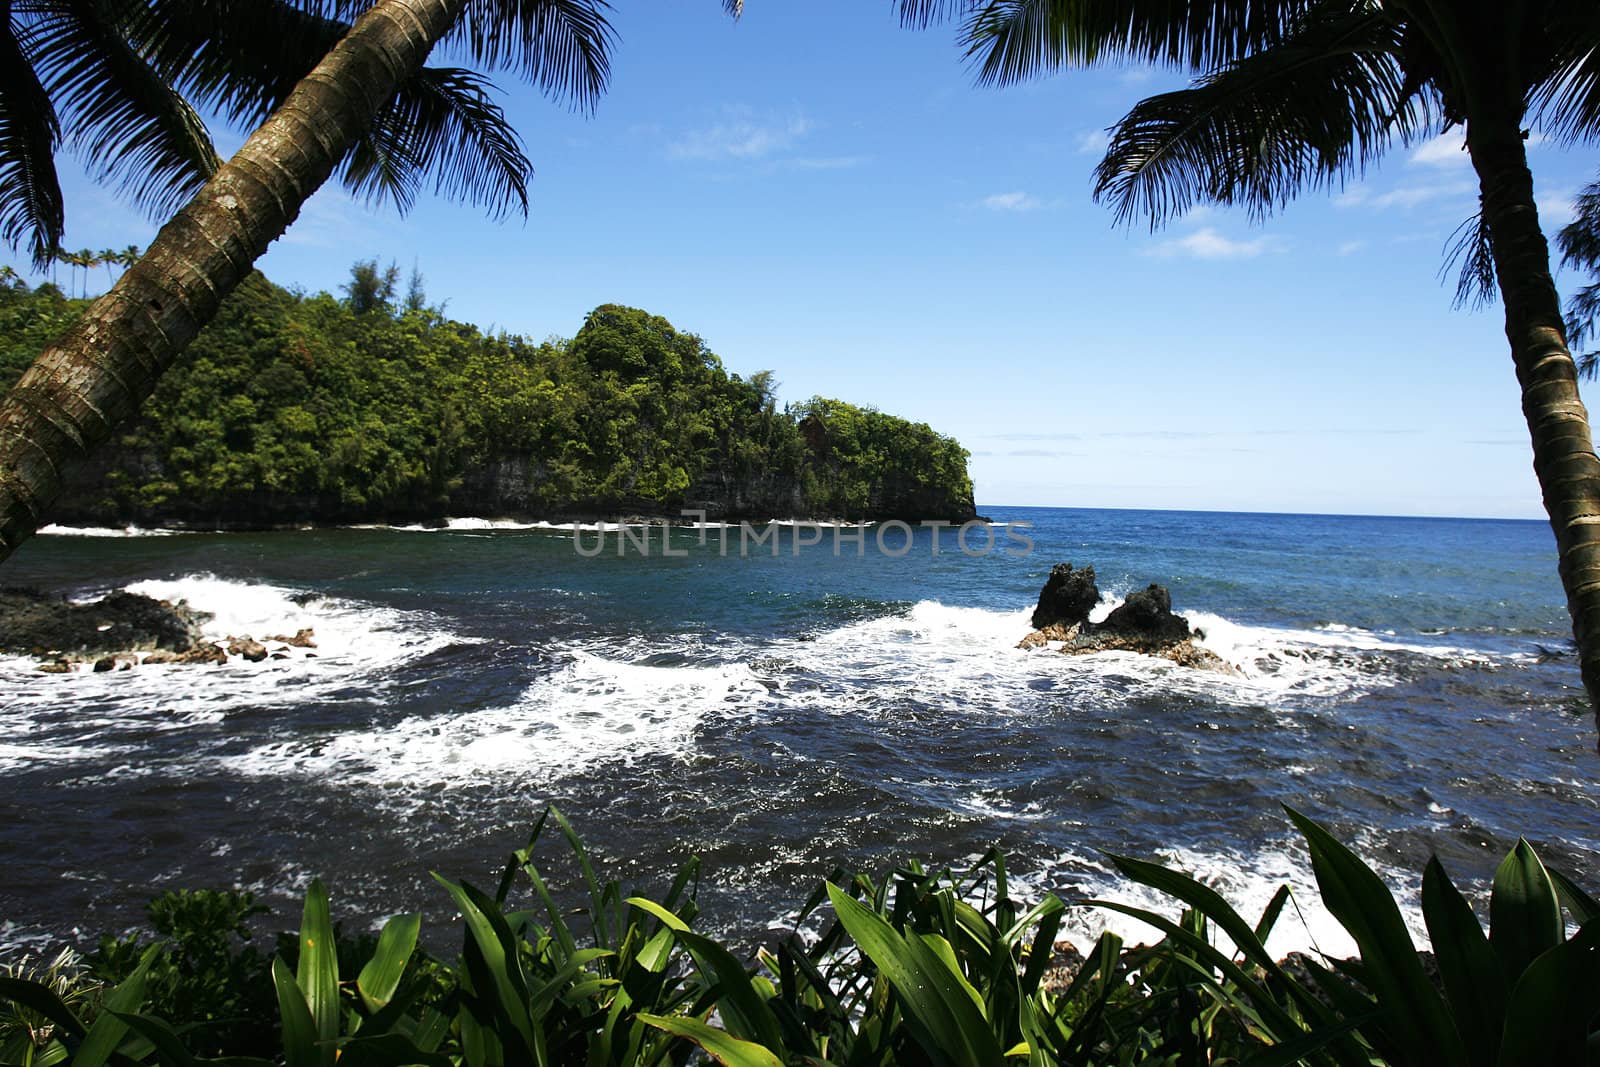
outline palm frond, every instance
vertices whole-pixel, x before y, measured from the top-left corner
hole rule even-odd
[[[976,9],[984,4],[987,0],[898,0],[897,5],[902,26],[922,29],[939,22],[945,21],[960,15],[969,15]]]
[[[1594,339],[1596,332],[1596,323],[1600,321],[1600,282],[1581,288],[1569,299],[1566,310],[1565,325],[1569,347],[1577,348]],[[1587,378],[1594,379],[1600,368],[1600,351],[1583,354],[1579,361],[1580,370]]]
[[[347,32],[349,23],[287,0],[148,0],[140,16],[130,22],[129,35],[159,75],[238,126],[253,128],[266,118]]]
[[[14,248],[25,245],[36,268],[48,265],[64,229],[64,206],[53,157],[61,136],[59,122],[46,91],[34,73],[31,60],[17,32],[17,22],[9,17],[0,20],[0,237]]]
[[[1555,49],[1550,71],[1533,93],[1531,109],[1540,127],[1561,143],[1591,143],[1600,137],[1600,8],[1586,0],[1561,0],[1548,6],[1554,11],[1545,30],[1545,38]]]
[[[997,0],[960,4],[946,0],[901,0],[902,18],[922,19],[947,14],[956,7],[968,8],[962,36],[980,84],[1009,85],[1050,71],[1114,59],[1187,67],[1192,70],[1211,70],[1281,40],[1288,28],[1311,4],[1306,0]]]
[[[1562,255],[1562,266],[1600,275],[1600,180],[1585,187],[1573,202],[1574,219],[1557,233],[1556,244]]]
[[[390,198],[403,213],[411,208],[422,177],[431,171],[435,177],[435,191],[488,208],[497,217],[514,208],[526,215],[531,167],[517,134],[488,93],[490,82],[472,71],[452,68],[427,68],[405,82],[346,161],[343,181],[354,194],[372,199]]]
[[[488,70],[511,70],[554,99],[569,101],[574,107],[590,111],[610,81],[609,53],[617,38],[604,14],[610,8],[605,0],[468,0],[466,10],[446,40]]]
[[[122,0],[58,0],[42,7],[30,32],[29,49],[47,92],[63,114],[65,137],[80,150],[101,181],[111,181],[153,216],[170,216],[221,165],[203,121],[185,99],[135,52],[124,35],[124,25],[137,6]]]
[[[1456,290],[1453,300],[1454,308],[1468,307],[1479,308],[1489,305],[1495,300],[1498,292],[1491,234],[1481,211],[1459,225],[1448,242],[1445,261],[1440,270],[1441,280],[1453,271],[1457,272]]]
[[[1428,127],[1428,100],[1409,91],[1395,53],[1399,43],[1396,28],[1380,14],[1320,11],[1270,49],[1242,58],[1183,90],[1154,96],[1139,103],[1113,128],[1107,152],[1096,170],[1095,197],[1112,200],[1119,222],[1146,215],[1154,228],[1200,201],[1245,206],[1254,218],[1264,217],[1303,190],[1329,186],[1356,175],[1393,140],[1410,141]]]

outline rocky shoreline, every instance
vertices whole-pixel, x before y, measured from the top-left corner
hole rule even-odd
[[[1172,612],[1170,592],[1154,582],[1145,589],[1131,594],[1101,622],[1090,622],[1090,616],[1101,599],[1092,565],[1077,569],[1070,562],[1053,566],[1030,621],[1034,628],[1016,647],[1026,650],[1047,647],[1053,642],[1062,642],[1062,654],[1083,655],[1109,651],[1126,651],[1168,659],[1182,666],[1231,673],[1234,669],[1219,657],[1196,643],[1205,634],[1192,628],[1187,619]]]
[[[271,659],[316,657],[315,631],[305,628],[292,635],[272,635],[258,641],[248,634],[215,639],[206,635],[204,627],[214,616],[191,608],[185,600],[174,602],[118,591],[94,602],[76,603],[31,588],[0,588],[0,652],[39,657],[42,672],[66,674],[87,668],[99,673],[155,664],[225,664],[231,661],[262,662]]]

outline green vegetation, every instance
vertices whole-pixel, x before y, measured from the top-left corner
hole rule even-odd
[[[788,515],[963,520],[972,516],[966,451],[924,425],[821,397],[789,409],[777,408],[771,374],[730,375],[701,339],[643,311],[606,304],[591,313],[574,339],[527,340],[453,321],[428,303],[418,275],[398,300],[399,272],[368,262],[356,264],[343,298],[294,294],[256,275],[244,282],[146,403],[142,419],[124,429],[105,461],[63,506],[65,517],[99,521],[260,523],[518,513],[541,515],[668,512],[688,504],[733,517]],[[9,387],[54,336],[72,323],[83,306],[47,284],[33,291],[17,281],[0,285],[0,388]]]
[[[242,945],[253,904],[245,893],[168,894],[151,906],[152,923],[167,941],[106,940],[80,972],[61,960],[47,970],[0,974],[0,1059],[7,1063],[290,1064],[651,1065],[691,1063],[698,1050],[729,1067],[779,1067],[784,1064],[1001,1066],[1074,1064],[1441,1065],[1448,1067],[1595,1062],[1600,905],[1518,842],[1493,879],[1490,937],[1435,859],[1424,874],[1422,902],[1438,973],[1429,977],[1389,892],[1370,869],[1318,825],[1290,811],[1307,842],[1324,902],[1360,946],[1360,959],[1275,962],[1264,946],[1290,895],[1285,886],[1256,923],[1247,922],[1205,885],[1156,864],[1113,856],[1124,876],[1173,896],[1185,906],[1177,920],[1124,905],[1088,902],[1134,915],[1165,933],[1158,944],[1128,948],[1108,932],[1074,971],[1052,945],[1066,906],[1052,895],[1026,910],[1010,896],[1004,857],[993,851],[965,876],[908,865],[879,880],[838,872],[803,905],[795,926],[831,911],[817,938],[790,936],[746,965],[720,941],[695,932],[698,861],[689,861],[661,901],[628,895],[616,881],[601,882],[570,824],[550,810],[507,864],[493,893],[436,876],[462,920],[462,951],[447,963],[419,948],[420,917],[394,916],[376,939],[341,936],[320,881],[307,894],[299,937],[281,935],[272,961]],[[578,908],[560,902],[534,859],[544,829],[553,823],[576,860]],[[1579,931],[1566,938],[1563,908]]]

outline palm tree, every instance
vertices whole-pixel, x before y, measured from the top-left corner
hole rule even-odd
[[[1563,266],[1586,272],[1591,280],[1570,297],[1567,306],[1566,330],[1569,344],[1575,347],[1594,339],[1600,318],[1600,179],[1586,187],[1575,200],[1575,218],[1557,234],[1557,244],[1562,253]],[[1580,374],[1592,380],[1600,375],[1600,350],[1586,352],[1579,360]]]
[[[1142,100],[1114,127],[1096,175],[1096,197],[1110,202],[1122,222],[1141,216],[1157,226],[1199,202],[1244,206],[1259,219],[1304,190],[1330,187],[1356,175],[1384,150],[1445,128],[1461,127],[1480,188],[1481,211],[1465,242],[1467,282],[1497,286],[1544,503],[1554,531],[1585,686],[1600,722],[1600,474],[1538,215],[1525,149],[1525,128],[1535,125],[1560,144],[1593,143],[1600,135],[1600,5],[1588,0],[1220,0],[1179,4],[1161,0],[901,0],[902,16],[917,23],[958,11],[965,16],[963,34],[982,83],[1006,84],[1062,68],[1116,59],[1184,66],[1199,75],[1188,88]]]
[[[93,250],[85,248],[80,250],[72,256],[72,263],[83,271],[80,286],[80,297],[87,298],[87,287],[92,269],[100,264],[99,256]]]
[[[483,77],[466,70],[424,73],[424,60],[443,41],[491,70],[513,70],[550,94],[591,106],[606,85],[612,33],[602,14],[605,0],[380,0],[367,6],[348,0],[264,0],[223,6],[191,0],[152,0],[136,7],[139,18],[115,25],[129,55],[145,60],[153,81],[232,103],[238,116],[268,115],[241,147],[162,228],[142,258],[26,371],[0,405],[0,562],[37,528],[69,471],[138,408],[162,373],[205,324],[270,243],[291,224],[305,200],[343,164],[346,183],[405,205],[424,166],[438,169],[438,191],[461,194],[497,210],[526,205],[526,168],[519,144],[485,94]],[[0,235],[13,243],[51,223],[29,190],[11,188],[17,169],[6,170],[24,116],[9,102],[0,102]],[[40,55],[41,34],[18,34],[14,20],[0,39],[0,101],[48,99],[49,86],[64,92],[79,84],[57,71],[41,81],[29,69],[5,68],[5,49],[24,60]],[[262,28],[296,24],[335,39],[326,55],[286,89],[280,73],[303,39],[263,35]],[[127,146],[107,132],[101,149],[134,173]],[[178,187],[169,171],[147,170],[157,191]],[[362,6],[366,9],[346,28],[339,20]],[[5,79],[26,84],[10,99]],[[250,66],[262,57],[276,57],[276,67]]]

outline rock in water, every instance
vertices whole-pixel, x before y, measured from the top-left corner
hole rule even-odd
[[[246,634],[241,637],[227,637],[226,651],[228,655],[238,655],[250,662],[260,662],[268,658],[268,651],[261,643],[254,640],[250,635]]]
[[[1057,624],[1066,627],[1087,625],[1089,615],[1101,597],[1096,585],[1094,568],[1090,565],[1076,571],[1070,562],[1054,565],[1041,593],[1030,623],[1038,631]]]
[[[1173,613],[1168,589],[1153,583],[1142,591],[1135,592],[1098,624],[1089,622],[1089,615],[1099,598],[1092,566],[1074,570],[1071,564],[1057,564],[1052,570],[1031,620],[1036,630],[1024,637],[1017,647],[1031,650],[1061,640],[1064,654],[1082,655],[1106,651],[1127,651],[1166,658],[1183,666],[1230,671],[1230,667],[1216,655],[1194,643],[1197,637],[1186,619]]]
[[[212,616],[191,610],[183,600],[175,604],[121,591],[89,604],[77,604],[30,589],[0,589],[0,649],[23,654],[37,650],[95,656],[124,651],[164,649],[182,654],[201,641],[201,626]]]
[[[1094,628],[1097,633],[1124,634],[1154,641],[1180,641],[1192,636],[1188,620],[1172,613],[1170,593],[1165,587],[1152,583],[1146,589],[1129,595],[1123,604],[1114,609],[1106,619]]]

